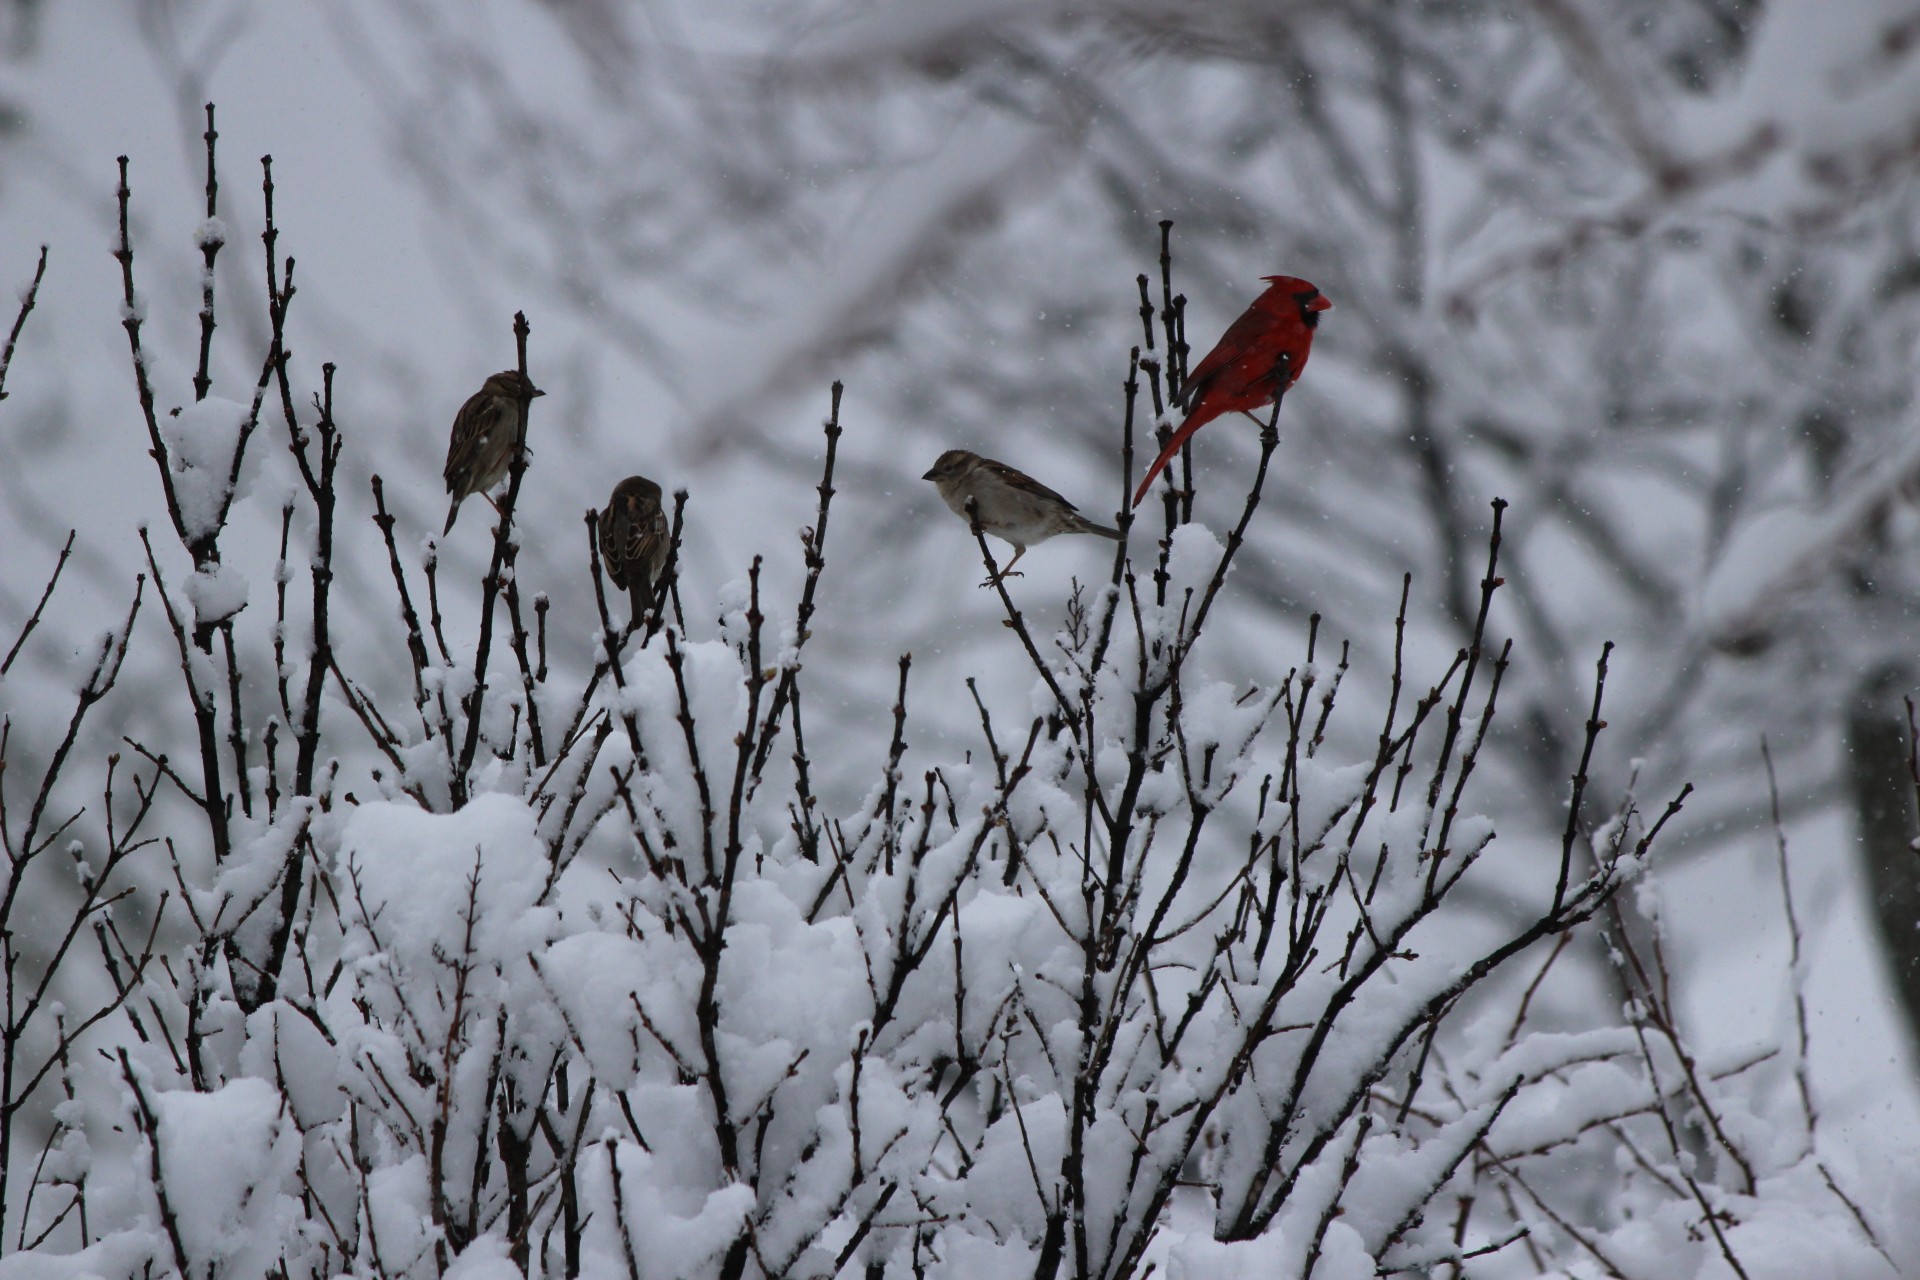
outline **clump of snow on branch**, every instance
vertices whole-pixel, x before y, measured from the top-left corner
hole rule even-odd
[[[234,463],[243,427],[252,412],[247,405],[210,397],[159,419],[161,434],[168,451],[182,524],[189,542],[217,533],[233,496]]]

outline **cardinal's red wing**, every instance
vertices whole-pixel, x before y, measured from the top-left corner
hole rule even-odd
[[[1189,374],[1182,388],[1180,399],[1181,408],[1189,410],[1221,372],[1243,357],[1256,351],[1273,336],[1279,325],[1278,318],[1256,306],[1248,309],[1232,324],[1214,347]]]

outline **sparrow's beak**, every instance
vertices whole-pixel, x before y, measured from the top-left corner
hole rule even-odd
[[[931,468],[923,474],[922,479],[931,481],[935,479],[935,472],[937,468]]]
[[[534,388],[530,392],[530,397],[540,397],[548,394],[544,389]]]

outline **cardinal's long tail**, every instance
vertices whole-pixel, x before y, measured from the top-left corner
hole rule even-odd
[[[1151,466],[1134,494],[1131,505],[1137,508],[1144,498],[1158,475],[1197,430],[1218,415],[1217,409],[1210,411],[1203,405],[1188,415]]]

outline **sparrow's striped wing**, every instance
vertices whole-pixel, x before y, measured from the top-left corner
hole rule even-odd
[[[665,554],[669,535],[664,514],[657,499],[649,499],[633,492],[622,492],[617,494],[601,526],[601,550],[609,577],[621,589],[650,585]]]
[[[452,427],[443,475],[449,492],[463,496],[485,486],[475,484],[493,457],[502,453],[500,432],[511,433],[515,424],[509,421],[510,411],[517,414],[517,406],[484,389],[469,397],[457,413]]]
[[[981,463],[993,476],[1009,487],[1033,496],[1059,504],[1068,511],[1077,511],[1075,505],[1062,496],[1023,472],[1006,464],[990,459],[982,458]]]

